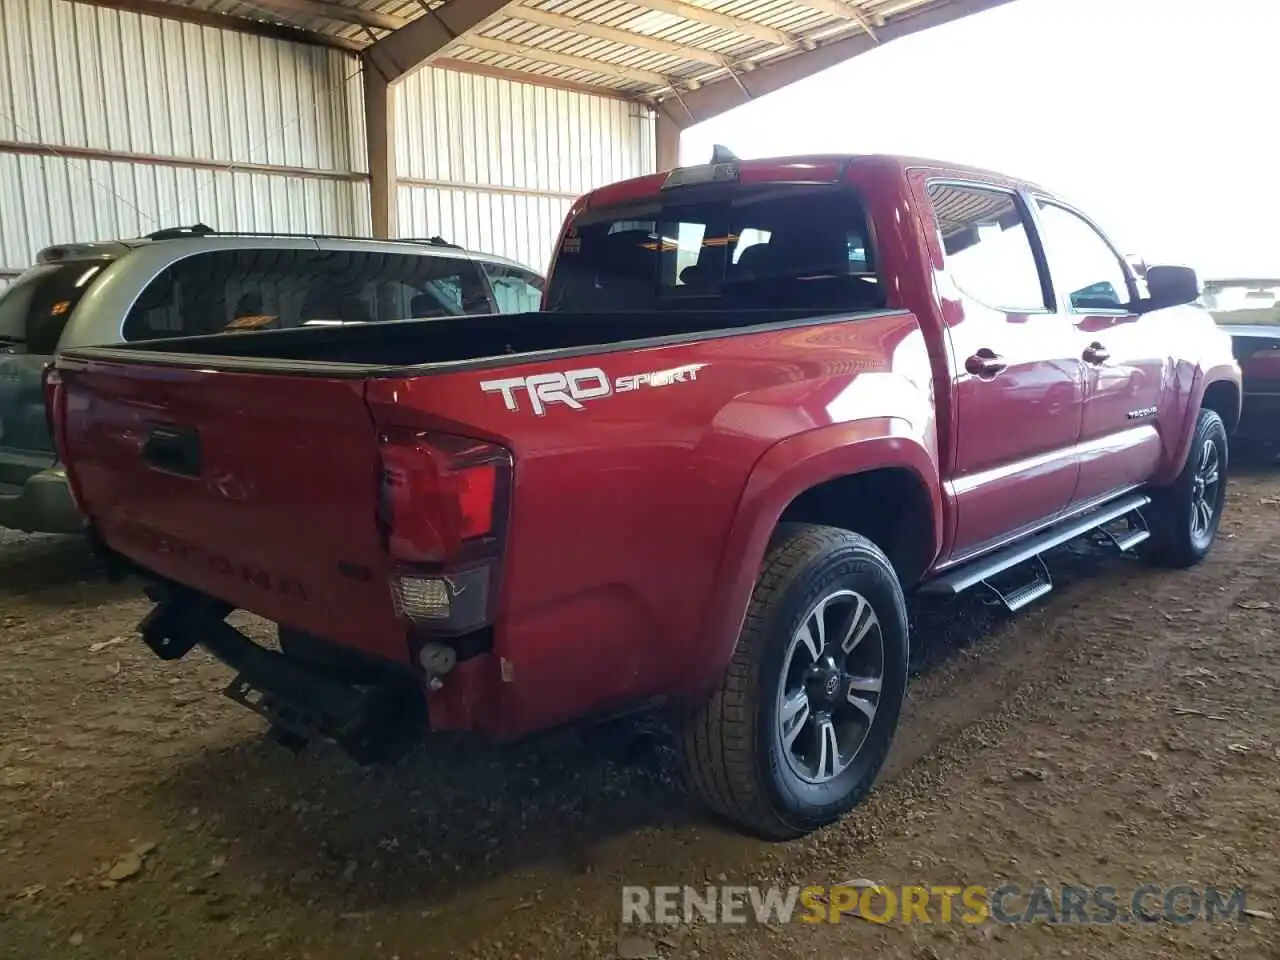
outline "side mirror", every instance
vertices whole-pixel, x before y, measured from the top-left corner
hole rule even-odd
[[[1145,279],[1152,308],[1158,308],[1192,303],[1199,299],[1200,293],[1199,278],[1193,269],[1181,266],[1150,266],[1147,270]]]

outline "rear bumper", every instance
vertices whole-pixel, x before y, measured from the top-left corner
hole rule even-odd
[[[358,762],[367,764],[395,758],[425,732],[425,705],[421,691],[410,674],[390,664],[373,663],[321,665],[260,646],[226,621],[230,606],[186,588],[156,581],[147,590],[156,605],[137,627],[145,643],[160,659],[177,660],[199,644],[237,673],[224,694],[266,719],[280,741],[299,748],[316,735],[333,739]]]
[[[84,519],[76,506],[64,467],[58,466],[38,472],[28,478],[13,494],[6,495],[0,491],[0,526],[28,532],[64,534],[80,533],[84,528]]]

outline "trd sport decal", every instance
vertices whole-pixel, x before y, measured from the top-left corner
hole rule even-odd
[[[666,370],[622,376],[613,381],[600,368],[589,368],[556,373],[482,381],[479,386],[486,393],[501,393],[507,410],[516,412],[520,409],[518,396],[520,391],[526,393],[531,411],[538,416],[544,416],[549,405],[561,403],[575,410],[584,410],[584,401],[594,400],[647,387],[657,387],[694,381],[705,364],[689,364]]]

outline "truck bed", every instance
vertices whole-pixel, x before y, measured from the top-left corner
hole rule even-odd
[[[816,314],[805,309],[781,310],[705,310],[586,313],[543,312],[455,317],[233,333],[146,341],[119,346],[85,348],[69,351],[67,355],[177,366],[204,365],[208,357],[220,357],[219,367],[280,372],[288,369],[328,376],[364,377],[385,370],[427,365],[476,366],[512,362],[513,356],[558,351],[582,353],[639,345],[648,346],[739,333],[786,323],[829,322],[841,314]]]

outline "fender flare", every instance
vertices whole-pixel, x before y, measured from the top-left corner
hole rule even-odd
[[[894,418],[878,418],[822,427],[777,442],[759,458],[748,477],[731,526],[697,641],[690,646],[685,694],[697,698],[718,681],[733,654],[770,537],[786,507],[803,491],[832,479],[887,468],[907,469],[917,476],[931,503],[934,559],[941,548],[943,533],[943,505],[936,454],[928,449],[906,421]]]
[[[1216,383],[1226,382],[1232,384],[1236,389],[1238,405],[1243,403],[1243,394],[1238,368],[1231,363],[1221,363],[1206,368],[1198,367],[1194,375],[1177,445],[1173,447],[1166,463],[1159,473],[1150,480],[1154,486],[1162,486],[1173,482],[1183,468],[1189,455],[1196,421],[1209,387]]]

